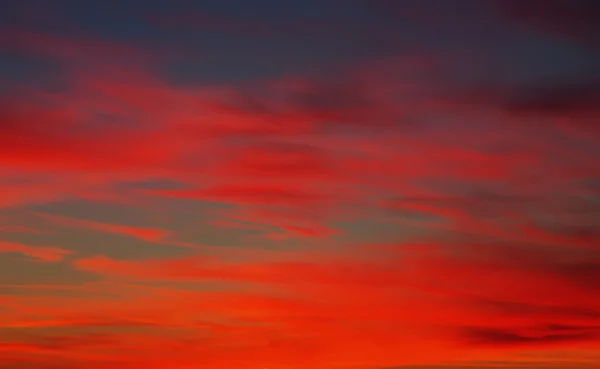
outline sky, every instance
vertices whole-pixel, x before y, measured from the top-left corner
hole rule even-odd
[[[600,367],[600,29],[598,0],[204,0],[21,1],[5,2],[0,18],[0,369],[591,369]]]

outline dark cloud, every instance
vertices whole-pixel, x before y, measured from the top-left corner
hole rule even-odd
[[[524,334],[505,329],[487,328],[465,328],[463,331],[463,338],[471,344],[480,345],[505,346],[539,345],[556,344],[585,341],[597,338],[599,331],[576,327],[554,326],[549,326],[533,334]]]
[[[515,98],[510,98],[506,106],[511,113],[522,115],[532,115],[558,117],[589,116],[600,113],[600,83],[585,82],[587,83],[581,83],[561,85],[539,86],[521,90]]]
[[[595,291],[595,293],[600,293],[600,259],[592,260],[573,263],[560,263],[550,266],[558,276],[559,274],[575,285],[580,287],[589,289],[591,291]]]
[[[507,301],[503,301],[480,299],[478,298],[473,300],[473,303],[480,309],[503,315],[518,316],[544,317],[548,319],[564,318],[569,319],[587,321],[597,321],[600,325],[600,310],[585,308],[574,306],[561,306],[542,304]]]
[[[589,79],[587,80],[576,80],[561,82],[552,82],[504,84],[483,84],[479,86],[449,94],[446,101],[459,108],[470,109],[474,106],[496,113],[501,111],[506,118],[503,122],[520,126],[524,124],[535,126],[541,125],[545,127],[558,124],[565,128],[582,128],[595,130],[600,127],[600,79]]]
[[[600,46],[600,4],[597,0],[532,0],[528,1],[514,0],[496,0],[496,2],[506,15],[510,16],[514,21],[522,23],[537,30],[568,39],[590,46],[596,47]]]
[[[523,361],[524,362],[512,361],[486,361],[482,362],[468,363],[462,364],[458,363],[433,365],[415,365],[387,367],[377,369],[468,369],[548,369],[562,369],[566,368],[571,369],[596,369],[596,364],[591,364],[574,362],[548,363],[538,363]]]

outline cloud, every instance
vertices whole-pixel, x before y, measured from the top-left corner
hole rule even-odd
[[[565,0],[535,1],[525,3],[512,0],[501,0],[496,2],[508,15],[512,16],[515,21],[521,22],[534,29],[542,31],[552,35],[565,38],[594,48],[598,47],[600,41],[599,36],[600,29],[596,21],[600,13],[600,8],[597,3],[592,0],[569,1]]]
[[[482,329],[469,329],[465,330],[465,338],[469,340],[475,344],[488,345],[495,347],[507,345],[510,346],[519,346],[531,344],[536,345],[563,345],[567,343],[577,344],[578,342],[593,339],[597,337],[599,331],[590,331],[590,329],[579,329],[576,327],[550,327],[545,333],[543,329],[535,335],[530,336],[504,330]]]
[[[47,262],[54,262],[61,261],[64,257],[73,253],[72,251],[56,247],[46,246],[33,246],[17,243],[0,241],[0,253],[18,253],[31,258],[36,261]]]
[[[144,241],[160,243],[164,241],[164,239],[170,235],[170,232],[165,230],[154,228],[147,228],[135,227],[113,224],[92,221],[48,214],[37,213],[34,214],[47,219],[52,222],[69,226],[82,227],[109,233],[117,234],[136,238]]]
[[[590,119],[599,114],[598,107],[598,103],[600,100],[600,84],[591,82],[587,82],[580,85],[548,86],[540,86],[529,91],[526,90],[519,93],[525,96],[519,101],[515,101],[508,105],[509,110],[517,114],[526,114],[556,117],[556,118],[572,116],[586,116]]]
[[[204,200],[228,202],[246,204],[262,204],[285,205],[323,201],[324,196],[316,194],[307,193],[301,190],[296,190],[292,188],[278,187],[273,185],[259,186],[261,185],[250,186],[246,185],[242,186],[238,185],[224,185],[220,186],[215,186],[203,189],[164,191],[158,193],[168,196]]]
[[[151,54],[122,43],[87,37],[83,38],[71,34],[67,37],[58,33],[53,34],[37,32],[31,29],[8,28],[4,27],[0,30],[0,48],[7,49],[17,52],[33,54],[73,65],[92,64],[100,65],[102,61],[116,61],[132,63],[146,63],[152,59]]]

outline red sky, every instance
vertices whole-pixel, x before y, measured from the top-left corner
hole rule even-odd
[[[130,0],[97,2],[55,1],[51,7],[41,1],[29,0],[12,4],[0,19],[0,369],[467,369],[596,369],[600,363],[600,96],[598,5],[595,1],[572,1],[448,0],[194,1]]]

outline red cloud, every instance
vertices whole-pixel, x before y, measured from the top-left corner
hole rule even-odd
[[[35,260],[45,262],[54,262],[62,260],[65,256],[73,253],[72,251],[56,247],[46,246],[31,246],[18,243],[0,241],[0,253],[18,253],[29,257]]]
[[[105,223],[53,215],[37,213],[36,215],[46,218],[51,221],[59,224],[63,224],[68,226],[83,227],[105,232],[128,236],[151,242],[155,242],[159,243],[169,236],[170,232],[165,230],[153,228],[144,228],[127,226]]]
[[[214,201],[243,204],[293,205],[300,203],[314,203],[327,199],[323,195],[307,193],[301,190],[297,190],[292,188],[269,185],[262,186],[258,185],[223,185],[202,189],[163,191],[161,193],[167,196],[193,199]]]

